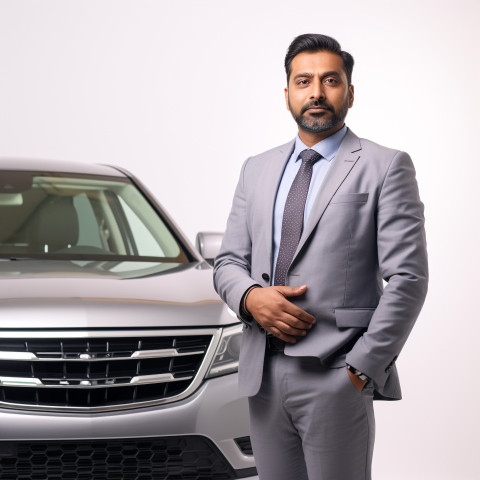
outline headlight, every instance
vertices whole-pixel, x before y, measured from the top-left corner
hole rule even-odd
[[[210,378],[232,373],[238,371],[238,365],[240,348],[242,333],[242,324],[239,324],[232,327],[223,328],[222,336],[219,343],[213,360],[210,369],[205,378]]]

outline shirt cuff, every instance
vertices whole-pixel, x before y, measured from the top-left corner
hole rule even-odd
[[[242,317],[250,319],[253,319],[253,317],[246,307],[246,299],[248,295],[253,289],[258,288],[262,288],[260,284],[255,284],[251,286],[244,292],[244,293],[241,299],[240,306],[240,313]]]

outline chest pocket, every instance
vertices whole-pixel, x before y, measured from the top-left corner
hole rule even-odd
[[[334,196],[330,202],[331,206],[333,204],[356,203],[366,203],[368,200],[369,193],[351,193],[347,194],[338,194]]]

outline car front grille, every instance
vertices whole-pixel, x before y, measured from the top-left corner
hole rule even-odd
[[[35,480],[39,479],[58,480],[184,480],[226,480],[240,478],[256,474],[255,468],[240,470],[233,470],[229,463],[211,441],[202,436],[159,437],[157,438],[80,441],[46,442],[0,442],[0,480]]]
[[[99,411],[129,408],[169,402],[183,398],[194,391],[199,386],[211,360],[214,348],[218,340],[218,331],[214,329],[126,331],[117,330],[109,332],[103,331],[79,332],[74,331],[54,332],[2,333],[0,341],[0,405],[17,408],[77,411]]]

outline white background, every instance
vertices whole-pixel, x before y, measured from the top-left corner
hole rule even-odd
[[[403,402],[376,404],[377,426],[374,477],[379,480],[479,480],[480,472],[479,324],[477,274],[480,268],[479,180],[479,87],[480,5],[477,0],[431,0],[255,1],[205,0],[201,1],[51,0],[0,0],[0,155],[111,163],[126,167],[142,179],[193,240],[198,230],[223,230],[241,164],[246,157],[285,142],[295,136],[295,125],[284,105],[283,57],[290,41],[299,33],[316,32],[332,35],[356,58],[353,80],[356,89],[355,104],[346,121],[356,134],[410,153],[416,165],[421,192],[426,209],[431,275],[430,291],[423,312],[398,363],[403,382]]]

